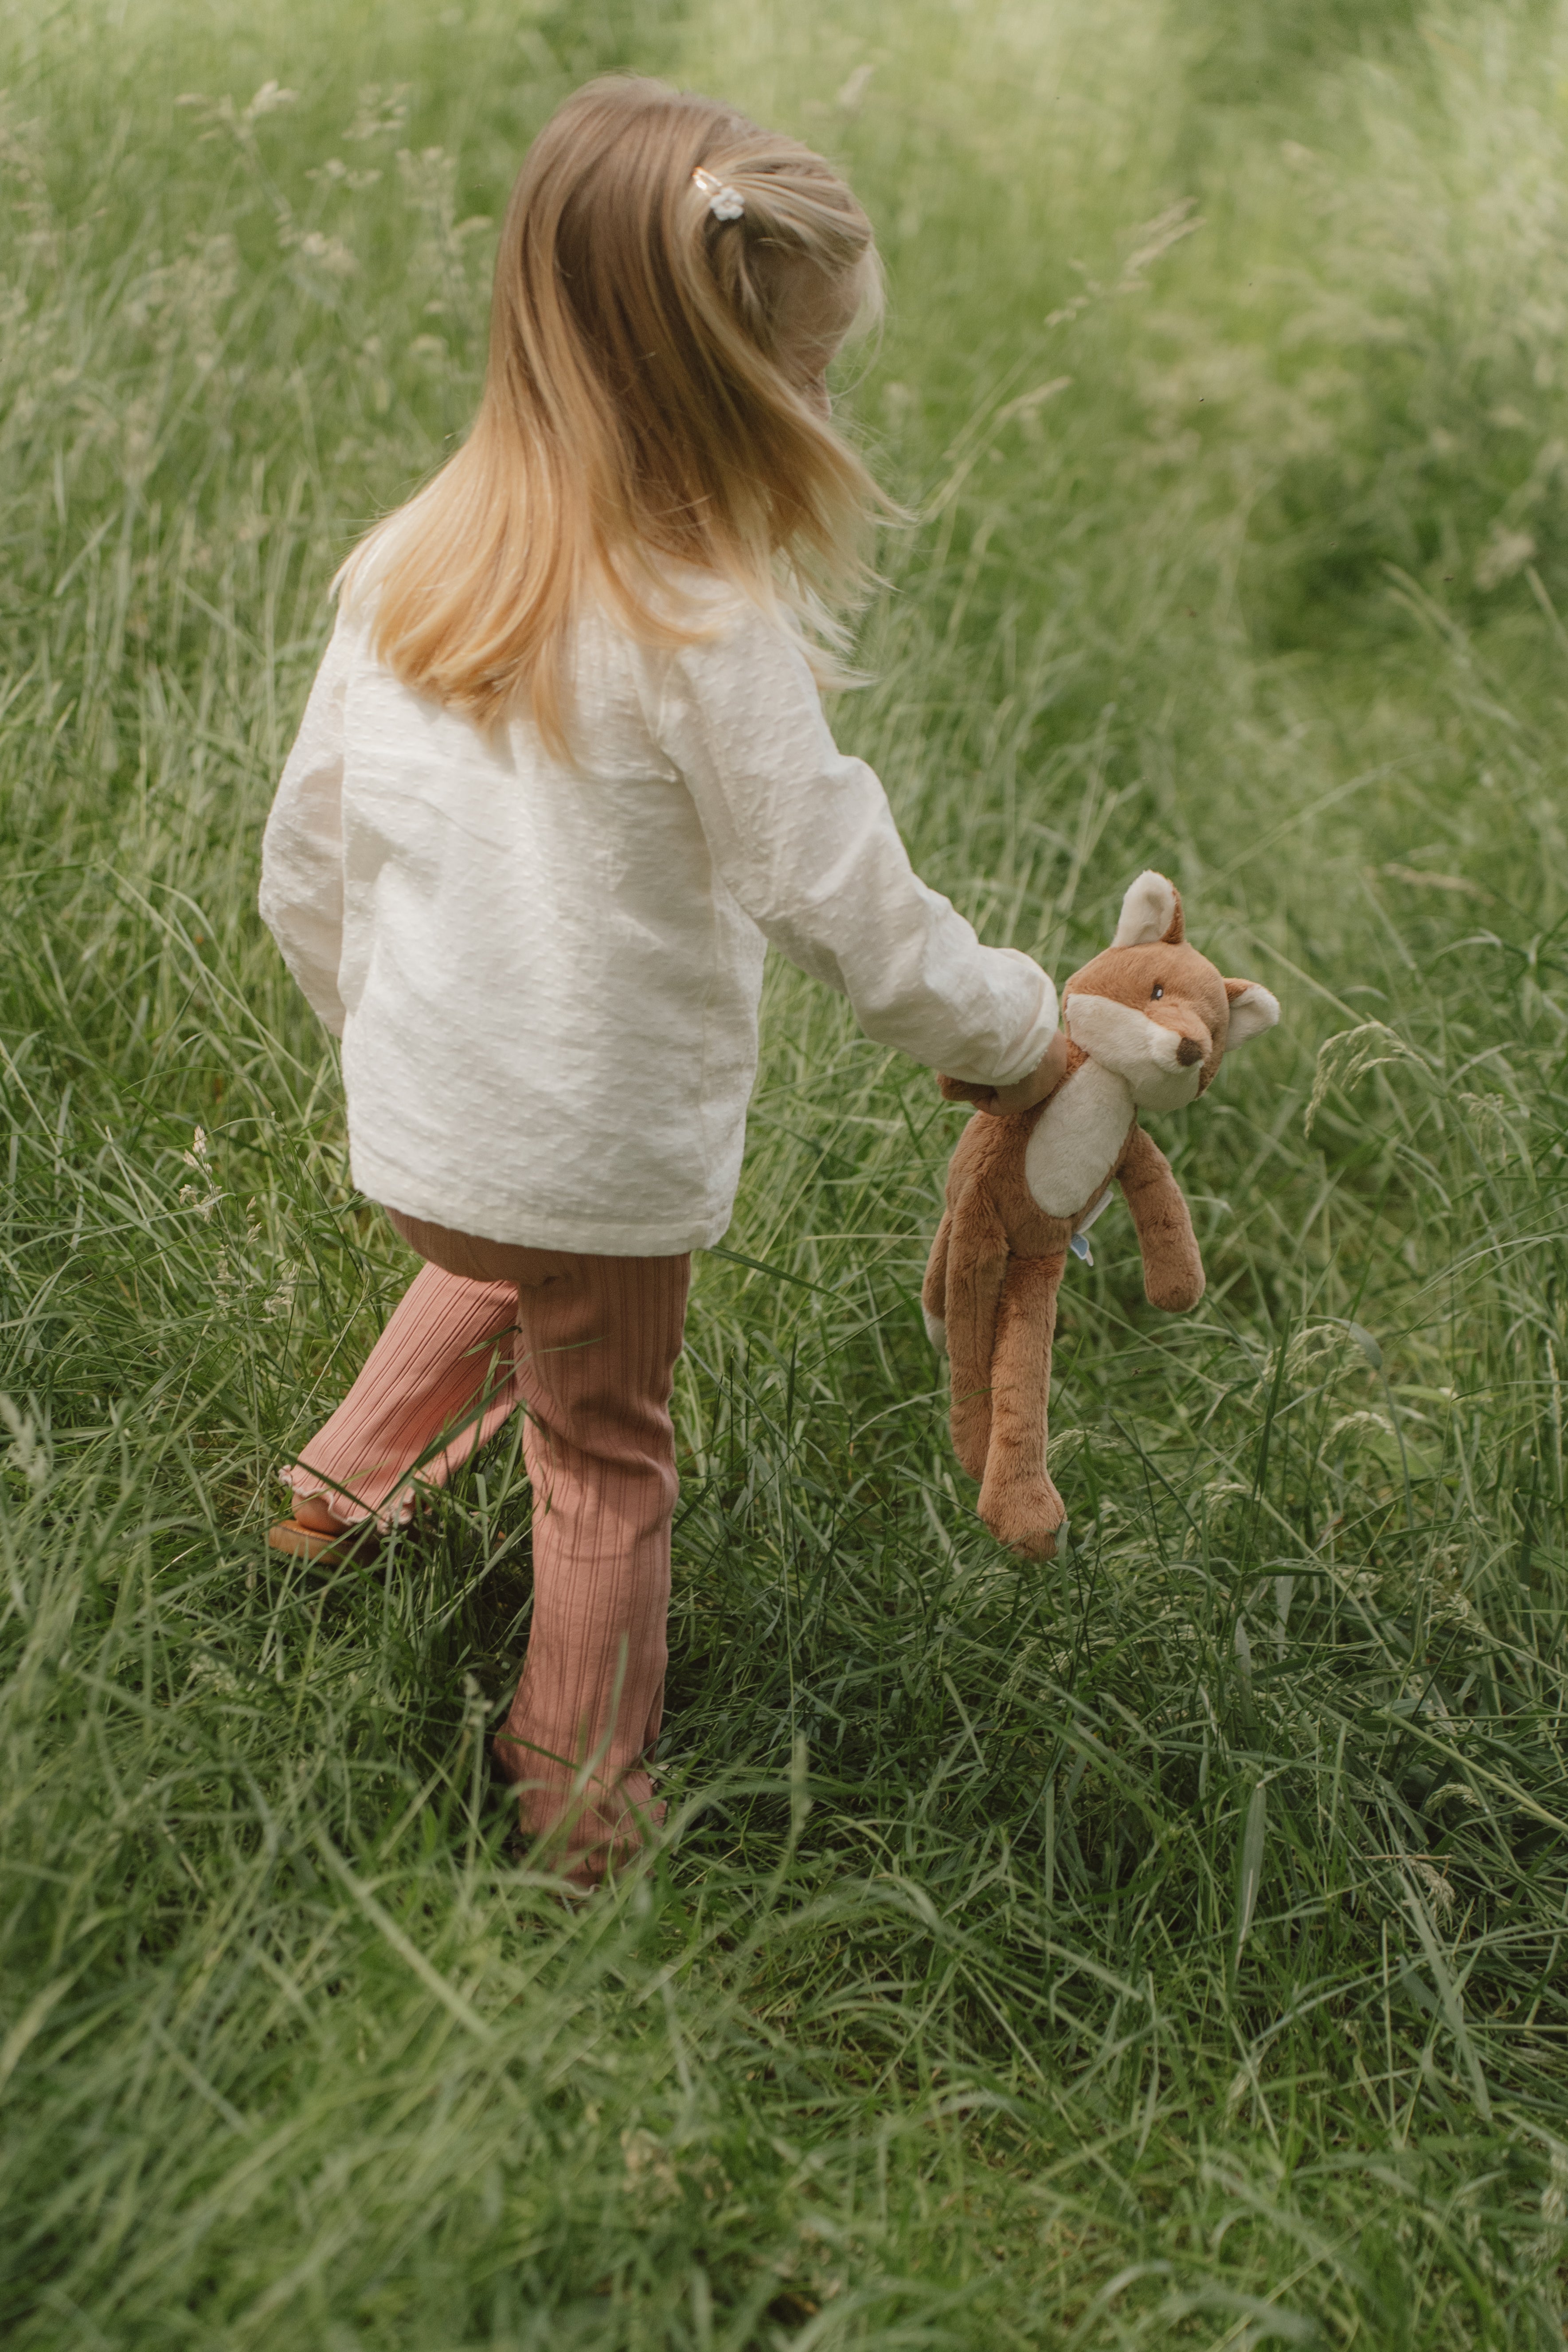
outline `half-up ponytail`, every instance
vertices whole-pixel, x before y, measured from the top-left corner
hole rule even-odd
[[[871,478],[791,370],[790,333],[805,289],[838,295],[843,317],[880,299],[871,226],[842,178],[819,156],[710,102],[637,78],[593,82],[561,108],[531,149],[507,210],[496,267],[489,367],[479,414],[466,444],[418,495],[370,532],[340,574],[345,596],[369,610],[377,652],[406,684],[489,725],[527,709],[554,749],[564,750],[563,663],[574,613],[584,593],[604,593],[631,633],[650,643],[679,644],[700,633],[671,596],[670,561],[721,576],[766,608],[782,599],[802,611],[851,595],[864,580],[868,524],[882,500]]]

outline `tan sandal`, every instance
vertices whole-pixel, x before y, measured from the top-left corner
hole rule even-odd
[[[370,1555],[378,1548],[382,1534],[373,1519],[330,1532],[306,1527],[291,1517],[274,1524],[268,1532],[268,1546],[285,1554],[320,1565],[333,1566]]]

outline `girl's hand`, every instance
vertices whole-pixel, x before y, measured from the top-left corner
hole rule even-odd
[[[988,1088],[942,1076],[938,1081],[945,1099],[972,1102],[989,1114],[998,1116],[1030,1109],[1052,1094],[1067,1074],[1068,1040],[1065,1032],[1058,1030],[1035,1070],[1022,1080],[1003,1088]]]

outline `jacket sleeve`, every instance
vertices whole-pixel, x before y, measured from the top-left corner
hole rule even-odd
[[[968,921],[914,874],[881,785],[871,769],[835,745],[803,646],[787,631],[737,598],[716,635],[668,656],[655,733],[692,793],[716,868],[736,900],[781,953],[847,997],[865,1033],[932,1067],[984,1087],[1016,1083],[1035,1068],[1058,1025],[1057,992],[1046,973],[1023,952],[983,947]]]
[[[295,981],[327,1029],[341,1037],[346,1016],[338,984],[342,934],[343,892],[342,822],[342,732],[349,648],[345,625],[340,621],[312,688],[296,740],[287,761],[263,836],[260,910]]]

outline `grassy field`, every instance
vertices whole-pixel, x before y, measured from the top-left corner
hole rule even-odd
[[[926,2352],[926,2347],[1561,2347],[1568,2278],[1568,1565],[1563,1544],[1564,1154],[1568,1148],[1568,6],[1561,0],[837,0],[495,1],[8,0],[0,9],[0,778],[3,1549],[0,2326],[13,2352]],[[1152,1314],[1120,1210],[1067,1288],[1053,1414],[1074,1544],[1045,1570],[998,1551],[952,1465],[915,1291],[958,1115],[800,975],[775,969],[738,1223],[701,1267],[678,1399],[683,1462],[663,1849],[578,1916],[508,1859],[483,1742],[509,1697],[529,1617],[528,1498],[510,1437],[374,1569],[315,1574],[265,1551],[272,1468],[337,1399],[411,1267],[348,1179],[335,1064],[253,912],[260,823],[329,623],[323,588],[354,530],[435,463],[472,402],[495,215],[531,130],[576,79],[626,63],[723,92],[842,156],[880,226],[892,286],[887,333],[851,364],[842,403],[918,522],[892,536],[840,738],[878,762],[927,876],[1063,976],[1107,940],[1123,885],[1146,862],[1178,879],[1198,943],[1280,995],[1286,1016],[1189,1115],[1155,1123],[1194,1204],[1211,1286],[1191,1318]]]

